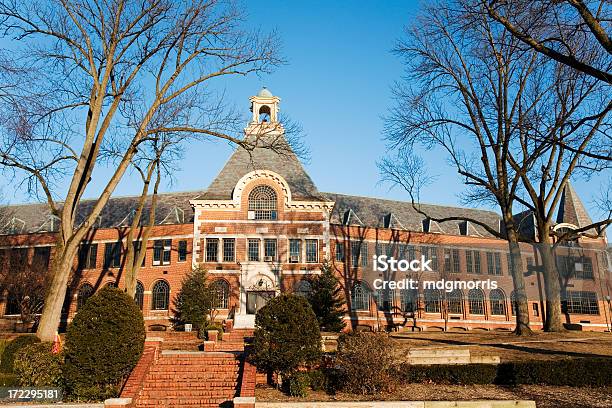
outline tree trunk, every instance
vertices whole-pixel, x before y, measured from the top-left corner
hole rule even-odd
[[[52,278],[46,298],[42,314],[37,331],[38,338],[42,341],[53,341],[61,318],[61,314],[66,294],[69,279],[71,275],[71,270],[78,251],[78,245],[71,244],[65,245],[59,241],[56,248],[56,253],[62,255],[52,261]]]
[[[545,332],[560,332],[564,331],[562,320],[561,299],[561,291],[558,271],[556,267],[555,260],[551,246],[549,243],[550,237],[546,231],[544,236],[540,231],[540,245],[538,246],[542,261],[545,291],[545,306],[546,310],[544,328]]]
[[[523,273],[522,268],[522,263],[520,247],[516,239],[516,233],[509,233],[509,248],[511,265],[509,265],[510,271],[513,281],[515,300],[510,300],[516,304],[516,325],[513,333],[520,336],[523,335],[532,335],[533,333],[530,327],[530,322],[528,300],[526,293]]]

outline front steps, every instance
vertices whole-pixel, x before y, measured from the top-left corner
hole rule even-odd
[[[164,407],[215,407],[224,406],[231,407],[233,399],[237,395],[238,380],[240,364],[240,355],[233,353],[162,350],[159,358],[151,368],[146,377],[141,390],[135,402],[135,407],[141,408]]]

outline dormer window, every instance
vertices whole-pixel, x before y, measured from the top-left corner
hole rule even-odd
[[[249,219],[260,220],[277,220],[277,196],[275,190],[266,185],[261,185],[254,188],[249,195],[248,202],[249,203],[248,212]]]

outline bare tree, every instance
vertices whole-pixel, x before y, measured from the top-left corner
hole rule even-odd
[[[165,0],[113,1],[102,3],[95,1],[76,1],[26,2],[8,0],[0,2],[0,21],[3,35],[20,41],[14,59],[32,71],[25,88],[18,90],[11,103],[1,106],[5,135],[0,151],[1,164],[24,176],[32,193],[40,193],[60,222],[52,268],[52,279],[37,335],[44,340],[52,340],[59,321],[68,281],[79,244],[90,230],[143,143],[162,133],[195,134],[237,143],[245,143],[211,118],[206,109],[216,102],[208,99],[204,105],[196,106],[188,102],[207,89],[207,85],[217,78],[268,71],[279,62],[276,36],[245,31],[241,26],[241,14],[232,1],[210,0],[187,3]],[[108,176],[95,204],[81,223],[77,223],[79,203],[85,192],[101,154],[101,148],[108,134],[120,135],[128,142],[121,159]],[[188,107],[169,125],[155,120],[168,106]],[[68,174],[66,193],[60,196],[57,187]]]
[[[406,82],[397,85],[395,92],[395,104],[390,113],[386,131],[390,150],[399,150],[399,154],[384,159],[380,164],[383,179],[406,189],[410,195],[415,209],[425,216],[437,222],[464,220],[479,226],[494,236],[508,240],[511,261],[510,265],[517,305],[515,334],[531,334],[519,243],[520,238],[519,229],[514,217],[515,198],[520,186],[520,177],[509,164],[507,159],[517,132],[516,126],[521,113],[533,108],[544,90],[531,86],[541,69],[538,55],[534,52],[520,49],[506,31],[491,25],[490,20],[468,1],[457,1],[448,5],[437,3],[428,6],[415,24],[407,29],[406,39],[399,43],[395,51],[406,62]],[[501,231],[478,219],[465,217],[435,218],[420,208],[418,194],[423,185],[428,182],[424,165],[412,152],[415,146],[441,149],[469,188],[462,198],[467,202],[493,204],[500,208],[503,227]]]
[[[596,140],[607,137],[601,131],[601,125],[610,107],[609,102],[601,99],[600,86],[562,67],[543,63],[544,57],[529,48],[521,47],[520,41],[490,19],[477,2],[460,0],[447,5],[437,4],[426,9],[426,18],[408,32],[408,40],[400,44],[396,51],[407,61],[410,85],[396,89],[397,106],[392,110],[388,132],[390,146],[405,151],[395,160],[385,159],[381,165],[383,178],[402,186],[414,196],[419,187],[417,176],[422,169],[409,164],[410,156],[405,154],[416,145],[441,148],[469,188],[463,197],[466,202],[492,203],[500,208],[504,229],[499,231],[478,220],[464,217],[432,218],[437,221],[466,220],[480,226],[493,235],[508,240],[511,257],[511,270],[517,298],[517,333],[528,332],[528,315],[519,245],[521,239],[520,228],[513,216],[515,205],[536,209],[543,195],[534,194],[529,201],[521,198],[523,191],[531,189],[529,183],[540,182],[540,191],[548,192],[548,175],[534,172],[546,155],[567,151],[558,141],[574,147],[576,160],[587,157],[584,153],[597,144]],[[552,268],[545,268],[547,303],[551,309],[560,308],[558,273]],[[559,200],[546,195],[546,211],[534,214],[547,232],[538,236],[546,242],[552,226],[552,214]],[[559,172],[559,177],[570,176],[574,167],[564,167],[561,158],[546,164]],[[598,165],[589,158],[590,165],[584,166],[585,172]],[[558,325],[546,325],[549,330],[558,330]]]
[[[612,15],[612,8],[608,0],[563,0],[559,1],[541,0],[480,0],[490,16],[505,27],[516,38],[536,51],[557,62],[568,66],[602,81],[612,84],[612,39],[609,32]]]

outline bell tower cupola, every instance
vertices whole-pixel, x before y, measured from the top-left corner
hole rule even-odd
[[[263,87],[256,96],[250,97],[252,116],[251,124],[262,124],[266,123],[271,124],[278,124],[278,115],[280,98],[275,96],[265,87]]]

